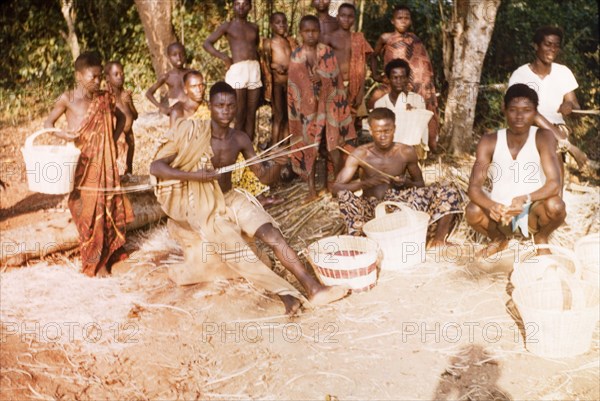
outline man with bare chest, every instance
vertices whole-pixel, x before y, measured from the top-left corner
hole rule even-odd
[[[352,32],[356,16],[356,9],[352,4],[344,3],[339,7],[337,18],[339,28],[323,36],[322,42],[332,48],[336,57],[347,92],[347,97],[348,103],[351,107],[353,119],[356,115],[357,111],[362,103],[365,95],[365,90],[366,68],[367,59],[374,51],[361,32]]]
[[[117,61],[111,61],[105,64],[104,69],[108,92],[114,97],[116,104],[116,108],[120,110],[125,119],[123,134],[119,136],[116,143],[117,149],[117,162],[119,170],[125,175],[133,173],[133,162],[135,143],[132,127],[134,122],[138,117],[138,113],[133,102],[131,91],[124,89],[124,72],[123,65]]]
[[[184,91],[186,95],[186,100],[180,101],[173,106],[170,115],[170,128],[174,127],[176,122],[181,118],[210,119],[210,114],[204,100],[205,87],[202,74],[198,71],[192,69],[183,76]]]
[[[156,192],[158,201],[170,218],[168,224],[169,232],[184,248],[185,263],[172,269],[171,277],[179,284],[186,284],[241,277],[278,295],[284,304],[287,314],[295,314],[305,298],[289,283],[275,273],[259,259],[248,242],[251,238],[257,238],[272,248],[277,258],[298,280],[306,291],[308,301],[313,305],[322,305],[344,297],[347,292],[347,288],[323,286],[309,273],[292,248],[288,245],[271,216],[266,213],[249,194],[238,189],[232,189],[231,172],[222,172],[218,169],[234,165],[240,152],[247,160],[256,156],[249,138],[243,132],[229,127],[236,112],[235,90],[224,82],[218,82],[211,88],[209,102],[212,120],[180,119],[172,130],[163,137],[163,143],[150,167],[150,173],[159,179]],[[272,162],[255,163],[250,167],[256,176],[267,183],[272,182],[278,176],[282,164],[287,163],[287,157],[281,157]]]
[[[260,76],[260,65],[258,61],[258,51],[259,35],[257,25],[246,20],[252,7],[251,0],[233,0],[234,19],[224,23],[218,27],[216,31],[209,35],[203,44],[204,49],[212,55],[224,61],[227,72],[224,80],[236,90],[237,98],[237,113],[235,119],[235,129],[243,131],[253,140],[255,131],[255,118],[262,84]],[[227,37],[231,52],[231,57],[217,50],[213,44],[223,36]]]
[[[113,264],[121,260],[127,256],[122,247],[126,241],[126,223],[133,221],[132,209],[127,199],[121,194],[112,192],[113,188],[118,188],[121,183],[116,164],[115,140],[122,133],[125,119],[121,110],[115,107],[114,98],[107,92],[100,90],[100,85],[102,74],[102,64],[98,54],[86,52],[81,54],[75,61],[75,69],[76,87],[63,93],[58,99],[44,124],[44,128],[52,128],[61,116],[65,115],[68,127],[66,132],[59,132],[54,134],[62,138],[73,140],[81,152],[75,172],[73,191],[69,195],[68,204],[74,222],[78,230],[82,269],[83,273],[89,276],[104,276],[109,274]]]
[[[265,100],[270,101],[272,106],[272,122],[271,145],[288,136],[289,129],[288,125],[287,96],[288,68],[292,51],[299,46],[293,37],[288,36],[288,25],[286,15],[281,12],[276,12],[271,15],[270,21],[272,33],[271,38],[264,38],[262,44],[261,55],[261,59],[265,81]]]
[[[317,11],[317,15],[319,20],[320,30],[320,41],[322,41],[323,37],[331,32],[332,32],[339,28],[337,19],[333,17],[329,14],[329,9],[331,0],[312,0],[312,7]]]
[[[362,228],[364,224],[374,218],[374,208],[382,201],[406,202],[411,208],[428,213],[433,223],[428,228],[428,247],[445,246],[448,235],[457,221],[456,216],[462,212],[461,198],[457,189],[450,185],[434,184],[425,186],[421,170],[418,165],[416,151],[410,146],[393,142],[395,126],[395,114],[387,108],[375,108],[369,116],[369,123],[374,142],[358,147],[346,161],[345,165],[338,175],[332,189],[337,195],[341,212],[351,235],[363,235]],[[353,180],[354,175],[359,170],[359,180]],[[362,196],[358,196],[353,192],[363,190]]]

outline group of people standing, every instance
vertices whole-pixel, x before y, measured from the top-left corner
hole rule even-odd
[[[160,146],[149,171],[156,179],[156,196],[169,218],[168,231],[183,247],[186,261],[170,270],[171,278],[180,285],[241,276],[280,296],[288,314],[294,314],[303,303],[321,305],[345,297],[347,288],[323,286],[310,274],[263,207],[269,200],[259,201],[233,181],[230,167],[243,159],[261,160],[253,143],[261,86],[274,111],[270,147],[290,137],[292,169],[309,183],[308,199],[316,198],[315,165],[321,144],[329,165],[328,189],[336,195],[350,235],[362,235],[362,225],[373,217],[374,207],[383,200],[401,201],[432,216],[427,247],[445,246],[450,231],[466,208],[455,186],[438,184],[426,186],[418,162],[418,148],[394,141],[397,110],[428,109],[434,112],[423,146],[436,147],[438,126],[437,105],[431,62],[421,41],[409,31],[412,15],[406,6],[395,7],[392,19],[395,32],[382,34],[373,50],[362,34],[352,31],[357,9],[351,4],[341,4],[336,19],[328,14],[329,0],[312,0],[318,16],[303,16],[299,25],[300,46],[288,34],[286,15],[277,11],[270,17],[272,36],[259,41],[258,27],[247,20],[252,0],[233,0],[234,19],[224,23],[204,41],[204,50],[223,60],[227,68],[225,80],[211,86],[207,103],[203,73],[185,67],[185,48],[179,43],[170,44],[166,51],[173,68],[149,88],[145,96],[170,118],[170,129],[159,138]],[[563,90],[553,83],[547,92],[535,91],[523,84],[511,86],[504,99],[509,129],[482,137],[468,190],[471,202],[466,209],[467,221],[478,231],[490,237],[500,250],[508,236],[520,228],[523,234],[536,233],[535,242],[547,242],[549,234],[565,220],[564,205],[560,197],[561,165],[556,155],[556,137],[571,151],[563,132],[540,114],[547,108],[565,114],[579,107],[574,96],[574,77],[555,110],[555,101],[543,100]],[[57,135],[75,140],[83,152],[76,173],[76,189],[70,194],[69,205],[80,234],[83,271],[90,276],[108,273],[113,264],[124,259],[125,225],[133,216],[126,197],[118,191],[120,179],[116,163],[119,153],[118,138],[125,137],[133,152],[131,125],[137,114],[129,93],[123,89],[123,66],[113,61],[104,66],[109,91],[100,90],[102,63],[94,54],[84,53],[75,61],[76,88],[62,95],[44,125],[50,128],[63,113],[67,116],[68,131]],[[543,88],[552,74],[560,70],[548,54],[561,45],[562,33],[556,46],[554,31],[543,35],[536,54],[536,61],[528,66]],[[306,297],[270,269],[268,260],[258,257],[252,238],[257,238],[272,248],[276,256],[304,287]],[[283,156],[248,166],[253,179],[267,185],[278,181],[282,167],[288,164],[290,156]],[[367,115],[373,141],[355,148],[356,118]],[[365,104],[365,82],[368,64],[382,85],[371,96],[370,105]],[[494,181],[491,195],[483,187],[494,162],[501,170],[501,180]],[[232,56],[219,51],[213,46],[222,36],[228,40]],[[168,87],[167,103],[159,102],[153,95],[165,83]],[[516,168],[522,173],[511,178],[519,183],[524,176],[527,185],[513,185],[507,172]],[[530,78],[520,68],[511,79]],[[378,73],[378,57],[383,56],[385,73]],[[132,172],[130,155],[125,172]]]

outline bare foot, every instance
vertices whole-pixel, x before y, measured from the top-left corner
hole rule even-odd
[[[306,197],[303,202],[303,204],[307,204],[312,202],[319,198],[318,194],[316,193],[310,193],[309,191],[309,193]]]
[[[322,306],[338,300],[344,297],[348,294],[349,290],[347,287],[341,286],[324,286],[308,297],[310,303],[314,306]]]
[[[285,307],[285,314],[291,317],[296,315],[300,308],[301,304],[300,300],[290,295],[279,295],[279,296]]]
[[[507,238],[502,240],[497,240],[492,242],[486,247],[475,254],[475,258],[482,258],[484,259],[489,258],[497,253],[502,251],[508,247],[509,241]]]
[[[106,265],[102,265],[97,271],[95,277],[100,277],[98,278],[106,277],[110,276],[110,273],[107,268]]]

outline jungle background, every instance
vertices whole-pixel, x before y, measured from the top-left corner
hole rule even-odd
[[[145,1],[123,0],[8,0],[0,8],[0,127],[15,125],[47,113],[56,97],[74,83],[72,50],[69,44],[69,29],[60,7],[68,6],[80,51],[97,50],[105,60],[120,60],[126,67],[126,84],[139,100],[156,78],[139,10]],[[502,126],[504,121],[501,109],[502,95],[510,73],[533,58],[532,36],[535,29],[543,25],[558,25],[566,31],[559,62],[565,64],[574,72],[580,86],[576,93],[583,108],[596,109],[600,103],[599,84],[598,7],[595,1],[587,0],[556,1],[552,0],[504,0],[499,3],[492,37],[484,60],[474,120],[473,143],[482,132]],[[449,62],[444,63],[444,35],[452,35],[449,22],[462,1],[434,0],[355,0],[357,8],[362,11],[357,18],[357,28],[363,31],[373,47],[380,34],[393,29],[389,21],[393,7],[400,3],[407,4],[413,11],[413,30],[426,44],[434,65],[442,122],[449,85],[447,78]],[[227,0],[171,0],[171,21],[175,35],[186,47],[189,65],[202,71],[209,84],[223,77],[223,65],[202,49],[202,41],[222,22],[231,16],[231,2]],[[268,17],[272,11],[281,10],[287,14],[292,35],[297,35],[297,25],[301,16],[313,12],[309,0],[255,0],[249,19],[257,23],[262,37],[270,35]],[[599,160],[596,116],[574,119],[576,143],[583,147],[592,159]],[[223,49],[227,43],[222,39],[219,44]]]
[[[7,186],[0,190],[0,233],[2,249],[39,250],[45,252],[55,245],[65,251],[23,261],[12,269],[0,263],[0,399],[74,400],[157,399],[257,399],[340,400],[391,399],[599,400],[599,336],[596,328],[589,352],[574,358],[553,360],[532,354],[527,349],[513,317],[507,313],[510,298],[506,273],[475,272],[466,262],[472,253],[427,255],[427,260],[413,272],[385,272],[374,289],[305,314],[290,322],[280,304],[242,280],[179,287],[168,279],[168,269],[184,257],[162,222],[127,235],[132,266],[101,280],[82,276],[76,248],[77,231],[64,207],[66,196],[30,192],[20,149],[26,137],[39,128],[57,96],[74,83],[72,40],[75,33],[80,51],[98,50],[106,61],[117,59],[125,64],[126,82],[141,113],[136,126],[136,169],[146,175],[154,141],[169,119],[155,112],[142,95],[157,77],[141,14],[153,20],[166,19],[172,36],[185,44],[190,66],[201,70],[209,84],[223,77],[224,66],[201,49],[202,41],[231,14],[230,0],[6,0],[0,4],[0,178]],[[468,88],[474,116],[464,147],[471,150],[481,133],[503,125],[501,98],[510,72],[533,59],[532,34],[540,25],[557,24],[566,30],[560,62],[572,69],[581,87],[576,92],[583,109],[599,109],[598,7],[594,1],[514,0],[410,0],[414,31],[426,43],[435,68],[441,118],[444,122],[453,79],[447,76],[456,63],[448,57],[448,43],[454,34],[453,23],[462,12],[472,16],[477,11],[491,12],[479,21],[494,28],[475,86]],[[345,230],[337,205],[328,193],[309,205],[298,206],[307,188],[301,181],[278,192],[287,201],[271,212],[298,253],[312,242]],[[557,231],[557,242],[571,249],[574,241],[600,227],[598,183],[591,187],[580,185],[577,193],[566,189],[567,223]],[[396,0],[354,0],[361,11],[357,24],[373,45],[381,33],[392,29],[389,19]],[[267,17],[273,9],[286,11],[294,36],[301,16],[312,11],[309,0],[256,0],[249,19],[259,24],[262,36],[268,35]],[[584,147],[590,157],[598,161],[597,115],[573,119],[575,142]],[[437,157],[425,169],[425,177],[434,177],[453,168],[448,157]],[[159,208],[151,191],[137,195],[137,205]],[[81,328],[93,323],[103,330],[101,338],[89,339]],[[259,131],[268,131],[269,107],[259,109]],[[141,225],[160,218],[144,209],[137,215]],[[53,336],[52,330],[31,335],[31,327],[62,328],[63,335]],[[462,167],[455,179],[467,177],[473,159],[465,158]],[[295,280],[278,264],[275,271],[290,280]],[[288,326],[300,336],[291,341],[286,335]],[[139,11],[154,6],[163,10],[167,13]],[[466,57],[456,62],[472,66],[474,59]],[[466,228],[456,234],[460,241],[467,238]],[[208,335],[210,327],[220,327],[220,333]],[[252,328],[265,329],[260,340]],[[405,336],[405,327],[420,329]],[[69,30],[63,8],[73,24]]]

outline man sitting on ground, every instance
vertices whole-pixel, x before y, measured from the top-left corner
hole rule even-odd
[[[428,213],[434,223],[428,227],[428,247],[442,247],[457,220],[456,215],[462,213],[461,198],[457,189],[449,185],[443,186],[437,183],[425,187],[422,173],[417,162],[417,156],[413,147],[393,142],[395,127],[395,114],[387,108],[375,108],[368,117],[373,142],[358,147],[346,161],[333,186],[333,192],[337,194],[340,210],[345,220],[350,235],[361,235],[363,225],[374,217],[374,208],[382,201],[406,202],[411,208]],[[359,180],[353,180],[354,175],[359,170]],[[363,190],[362,196],[357,196],[354,191]],[[409,177],[405,177],[408,171]]]
[[[296,312],[304,298],[292,285],[276,274],[258,258],[248,244],[247,237],[256,237],[272,248],[276,256],[287,269],[293,273],[306,290],[310,304],[322,305],[344,297],[348,291],[344,287],[324,287],[309,273],[294,251],[286,242],[272,217],[265,212],[251,195],[239,189],[232,190],[231,172],[219,172],[219,168],[234,165],[240,152],[248,160],[256,156],[250,138],[244,132],[230,128],[236,112],[236,91],[224,82],[218,82],[211,88],[209,103],[212,120],[179,119],[172,130],[162,139],[163,143],[150,167],[150,173],[158,178],[157,197],[166,213],[170,218],[168,222],[169,233],[183,246],[185,257],[184,264],[173,269],[171,275],[178,284],[190,284],[224,278],[244,277],[251,282],[279,295],[290,315]],[[276,158],[276,163],[266,162],[255,164],[250,167],[257,177],[266,182],[272,182],[278,175],[282,164],[287,163],[287,157]]]
[[[556,151],[557,142],[551,131],[533,126],[537,114],[538,96],[536,92],[524,84],[515,84],[509,88],[504,98],[504,110],[509,129],[502,129],[495,133],[484,135],[479,142],[469,184],[468,194],[471,201],[466,210],[467,222],[478,232],[490,238],[492,242],[481,255],[488,256],[507,247],[510,236],[519,229],[526,238],[532,233],[536,244],[547,244],[549,235],[562,224],[566,216],[565,205],[559,195],[561,190],[560,167]],[[493,183],[492,191],[488,194],[483,188],[487,177]]]

